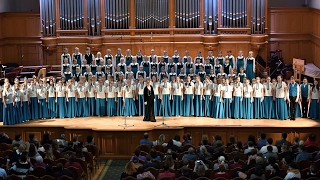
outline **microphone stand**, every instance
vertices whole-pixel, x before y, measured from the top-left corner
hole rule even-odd
[[[168,125],[164,123],[164,115],[165,117],[164,112],[164,102],[162,97],[161,101],[162,107],[163,116],[162,114],[162,123],[158,125],[157,125],[153,127],[158,127],[162,126],[167,127],[171,127],[169,126]]]
[[[125,129],[128,127],[132,127],[135,125],[131,125],[127,124],[127,120],[126,122],[127,117],[125,113],[126,109],[126,105],[124,100],[123,110],[124,112],[124,124],[118,125],[119,126],[124,128]]]

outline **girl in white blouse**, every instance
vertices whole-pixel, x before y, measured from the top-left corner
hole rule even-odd
[[[309,95],[310,108],[309,109],[309,117],[312,119],[319,119],[319,85],[317,80],[314,80],[313,86],[310,90]]]
[[[131,117],[137,114],[136,106],[134,100],[135,102],[135,89],[134,85],[132,85],[130,80],[126,80],[126,84],[123,88],[122,95],[123,93],[124,108],[124,112],[125,116],[127,116]]]
[[[230,118],[232,117],[231,112],[231,104],[233,99],[232,98],[233,87],[230,85],[229,84],[229,79],[226,79],[225,82],[225,84],[222,89],[223,93],[222,95],[224,107],[223,106],[224,110],[224,118]]]
[[[193,100],[194,98],[194,84],[195,83],[191,82],[191,77],[189,76],[187,76],[187,79],[185,83],[184,84],[184,99],[183,103],[184,109],[183,115],[186,116],[193,116],[194,114]]]
[[[154,104],[154,112],[155,116],[159,116],[160,103],[159,90],[159,85],[158,78],[155,76],[153,76],[152,79],[152,84],[151,84],[153,88],[155,101]]]
[[[263,86],[260,82],[260,77],[258,77],[256,78],[256,82],[253,86],[253,90],[254,104],[254,118],[259,119],[263,117],[263,108],[262,103],[264,99],[264,95]]]
[[[23,116],[22,120],[23,122],[26,121],[30,120],[30,112],[29,97],[29,93],[25,83],[23,83],[22,85],[21,83],[21,88],[20,90],[22,94],[23,98],[22,99],[22,116]],[[55,108],[55,97],[53,100],[53,105]],[[55,92],[54,93],[55,95]]]
[[[38,87],[37,92],[39,107],[39,118],[44,119],[48,118],[48,114],[47,101],[48,103],[47,98],[47,90],[45,86],[44,88],[44,83],[41,79],[39,82],[39,89]]]
[[[83,85],[83,83],[81,80],[78,84],[78,85],[76,89],[76,95],[77,109],[78,113],[77,114],[78,117],[85,117],[86,115],[85,110],[86,112],[86,89]]]
[[[96,108],[95,97],[95,86],[94,86],[91,78],[89,78],[87,84],[86,89],[87,95],[86,112],[85,116],[94,116],[96,111],[95,106]]]
[[[168,82],[168,76],[164,76],[164,79],[160,86],[160,97],[161,101],[160,110],[160,115],[163,115],[165,117],[171,116],[171,106],[170,102],[171,92],[171,83]]]
[[[234,90],[233,93],[233,97],[232,110],[233,116],[235,119],[239,119],[243,117],[243,85],[240,81],[240,77],[236,77],[235,82],[233,86]]]
[[[200,80],[200,76],[198,75],[196,75],[196,81],[194,87],[195,87],[194,100],[195,115],[196,117],[203,116],[203,109],[202,105],[203,95],[203,84]]]
[[[250,81],[249,79],[245,79],[244,82],[245,83],[243,89],[243,118],[246,119],[252,119],[253,117],[253,90],[251,84],[250,86]]]
[[[22,113],[22,94],[19,88],[19,84],[15,84],[14,86],[13,84],[13,88],[14,90],[13,91],[14,95],[13,93],[14,107],[14,123],[17,124],[22,123],[23,121],[22,116],[23,118]]]
[[[211,102],[212,96],[211,98],[212,94],[212,85],[213,85],[210,79],[210,76],[208,75],[206,75],[205,80],[203,86],[203,94],[204,100],[203,104],[204,102],[204,107],[203,111],[204,109],[203,115],[206,117],[210,117],[211,115],[211,107],[212,109],[211,104],[212,106]]]
[[[109,82],[109,86],[107,88],[107,116],[115,116],[116,114],[116,104],[117,98],[116,100],[117,94],[117,90],[115,86],[114,88],[114,83],[113,79]]]
[[[275,88],[275,95],[274,99],[276,107],[275,110],[275,118],[280,120],[284,120],[288,118],[288,111],[286,102],[287,94],[287,85],[286,83],[282,81],[282,77],[280,74],[277,78],[277,82]]]
[[[172,108],[171,115],[173,116],[177,116],[179,117],[183,115],[183,108],[182,104],[183,98],[183,83],[181,81],[179,76],[178,75],[175,79],[177,80],[173,83],[172,84],[172,91],[173,97]]]
[[[106,115],[106,103],[107,99],[106,98],[107,90],[103,83],[101,79],[99,79],[99,83],[96,87],[95,91],[96,97],[95,95],[96,105],[96,115],[100,117]]]
[[[56,88],[56,105],[57,117],[59,118],[63,118],[65,117],[67,112],[66,103],[66,98],[65,93],[66,95],[66,89],[61,80],[58,81],[58,86]]]

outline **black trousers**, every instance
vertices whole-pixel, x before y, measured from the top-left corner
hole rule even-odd
[[[296,98],[298,97],[294,96],[291,96],[289,97],[290,101],[290,117],[291,119],[295,119],[296,115]]]
[[[301,101],[302,109],[302,114],[304,118],[305,116],[305,118],[309,116],[307,116],[308,110],[308,106],[307,97],[302,97],[302,103]]]

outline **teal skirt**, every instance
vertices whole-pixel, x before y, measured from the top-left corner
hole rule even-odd
[[[194,114],[193,98],[193,95],[191,94],[186,94],[185,93],[183,102],[184,110],[183,115],[186,116],[193,116]]]
[[[276,98],[276,105],[275,118],[281,120],[286,120],[288,117],[288,110],[287,105],[285,100],[284,102],[284,98]]]
[[[264,111],[263,114],[265,119],[271,119],[275,118],[275,110],[273,98],[272,96],[266,96],[264,97],[263,106]]]
[[[253,103],[251,103],[251,98],[243,98],[243,118],[246,119],[253,119]]]
[[[232,110],[233,118],[238,119],[243,117],[243,102],[241,101],[241,97],[235,96],[233,99],[232,106]]]
[[[183,109],[182,96],[178,95],[173,95],[173,99],[172,106],[171,115],[174,116],[182,116],[183,114]]]
[[[195,111],[194,109],[195,115],[196,117],[203,116],[203,107],[201,97],[201,95],[195,95],[194,98],[194,107]]]
[[[107,105],[107,116],[115,116],[116,114],[116,107],[115,98],[108,98]]]
[[[162,97],[162,99],[160,107],[160,116],[168,117],[171,116],[171,110],[170,99],[170,95],[168,94],[163,94]]]

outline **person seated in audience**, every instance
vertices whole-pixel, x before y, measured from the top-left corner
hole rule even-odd
[[[316,161],[320,159],[320,152],[319,150],[317,154],[314,158],[314,161]]]
[[[18,162],[21,157],[25,152],[26,150],[26,146],[25,144],[21,144],[18,148],[19,149],[14,150],[8,158],[7,161],[7,165],[8,167],[10,160],[12,163],[17,162]]]
[[[255,168],[255,170],[253,174],[251,174],[250,179],[257,178],[265,179],[265,175],[263,171],[263,167],[260,165],[256,165]]]
[[[136,169],[141,166],[143,166],[143,164],[139,162],[139,161],[138,157],[134,157],[132,161],[133,162]]]
[[[174,159],[172,155],[167,155],[164,161],[165,162],[163,163],[168,165],[170,169],[175,169]]]
[[[260,136],[260,137],[257,143],[257,146],[259,149],[264,146],[267,145],[266,134],[265,133],[261,133]]]
[[[237,168],[242,168],[242,165],[238,163],[239,161],[239,157],[236,153],[233,157],[233,163],[229,165],[230,170]]]
[[[81,165],[77,162],[76,161],[76,157],[73,155],[71,155],[68,160],[68,163],[67,161],[64,167],[67,168],[71,166],[78,168],[81,172],[82,174],[83,170],[83,169]]]
[[[130,161],[132,161],[134,157],[138,157],[138,159],[144,162],[146,161],[146,157],[141,155],[141,150],[137,148],[136,150],[135,148],[134,154],[135,155],[131,157]]]
[[[3,132],[0,132],[0,143],[11,144],[12,144],[12,140],[10,139],[8,135]]]
[[[48,159],[55,161],[54,160],[56,159],[54,155],[53,154],[52,148],[49,148],[46,153],[46,154],[45,158]]]
[[[271,179],[275,177],[281,177],[279,166],[276,164],[272,164],[269,170],[270,170],[269,179]]]
[[[182,159],[186,159],[190,160],[195,161],[197,160],[197,156],[194,152],[194,150],[191,146],[188,150],[188,153],[183,155]]]
[[[88,141],[85,142],[85,146],[88,145],[95,145],[94,140],[94,138],[93,137],[89,135],[90,136],[87,136],[86,140]]]
[[[84,152],[81,150],[83,149],[78,147],[76,150],[75,158],[76,157],[78,159],[80,159],[84,161],[86,160],[82,152]]]
[[[215,148],[213,149],[213,153],[215,153],[224,152],[225,151],[225,147],[223,146],[223,142],[221,140],[217,140],[216,142],[215,140]]]
[[[149,153],[152,159],[153,160],[162,161],[161,157],[158,155],[156,150],[152,148],[150,151],[150,153]]]
[[[77,148],[81,148],[82,152],[88,152],[88,149],[84,146],[83,142],[79,142],[77,146],[75,147],[78,147],[74,150],[77,150]]]
[[[202,160],[198,160],[195,162],[194,171],[193,169],[194,175],[194,179],[200,178],[201,177],[205,177],[210,178],[210,173],[206,170],[208,170],[208,167],[206,166]]]
[[[173,144],[179,147],[183,146],[182,145],[182,143],[180,141],[180,135],[178,134],[176,134],[174,135]]]
[[[299,178],[299,179],[301,178],[301,174],[298,168],[297,169],[297,164],[295,162],[291,162],[288,169],[287,174],[284,179],[284,180],[288,180],[294,178]]]
[[[54,174],[53,169],[51,164],[47,164],[45,168],[46,171],[45,174],[46,175],[54,177]]]
[[[33,144],[37,145],[39,143],[36,137],[32,132],[30,135],[29,133],[29,138],[28,142],[31,144]]]
[[[65,134],[61,134],[59,139],[56,140],[57,143],[58,141],[58,145],[67,146],[68,144],[68,143],[65,139]]]
[[[183,167],[179,170],[181,170],[181,173],[176,177],[178,178],[183,177],[187,178],[191,178],[191,177],[189,173],[189,168],[187,167]]]
[[[182,142],[182,146],[189,145],[193,145],[192,141],[192,137],[191,137],[190,133],[186,133],[185,135],[184,133],[183,140],[185,141]]]
[[[274,153],[273,152],[273,147],[272,146],[268,146],[267,149],[267,153],[263,154],[263,156],[265,159],[269,159],[269,157],[275,157],[273,158],[278,159],[278,155]]]
[[[250,134],[248,137],[248,141],[244,143],[244,146],[248,146],[250,141],[253,143],[253,146],[256,146],[256,139],[254,135]]]
[[[211,143],[209,143],[209,139],[207,134],[203,134],[205,135],[202,135],[202,138],[200,144],[199,142],[199,146],[204,145],[206,144],[203,144],[203,141],[206,140],[207,144],[205,145],[211,146]]]
[[[272,164],[273,166],[274,164],[278,166],[277,161],[275,158],[276,157],[268,157],[270,158],[265,158],[265,159],[267,166],[265,168],[266,171],[271,169],[272,168]]]
[[[247,153],[252,152],[250,151],[257,148],[254,147],[254,143],[251,141],[249,141],[248,144],[248,148],[244,150],[244,154],[249,154]]]
[[[41,142],[41,145],[48,144],[52,144],[52,140],[49,139],[49,135],[50,134],[46,133],[44,135],[43,133],[43,138]]]
[[[307,172],[307,174],[305,179],[313,178],[317,178],[320,179],[320,176],[318,172],[318,167],[315,165],[311,165],[309,169],[310,172]]]
[[[236,143],[234,135],[230,135],[229,137],[229,141],[226,145],[227,147],[234,146]]]
[[[298,151],[299,153],[296,158],[296,162],[298,162],[302,160],[307,160],[312,161],[313,159],[312,155],[310,153],[306,152],[306,150],[305,146],[301,145],[298,147]]]
[[[41,156],[37,151],[37,149],[35,145],[34,144],[30,144],[28,155],[29,158],[34,158],[34,159],[39,156]]]
[[[41,145],[40,144],[37,150],[39,152],[40,151],[41,152],[45,152],[46,151],[44,147]]]
[[[207,159],[205,160],[210,159],[212,158],[210,154],[207,150],[206,146],[203,145],[199,147],[199,150],[198,155],[199,159]]]
[[[20,134],[16,134],[15,137],[16,138],[12,141],[12,145],[19,144],[23,144],[24,143],[21,139],[21,135]]]
[[[79,141],[78,140],[78,136],[74,136],[72,139],[73,146],[74,145],[78,145]]]
[[[282,139],[276,141],[275,146],[278,146],[284,144],[282,143],[286,143],[290,145],[291,145],[291,143],[285,139],[287,139],[287,134],[288,133],[284,132],[282,134]]]
[[[212,145],[213,147],[217,146],[217,142],[219,141],[223,144],[221,145],[224,145],[224,141],[223,143],[221,135],[218,134],[213,137],[213,141]]]
[[[182,149],[175,145],[174,144],[172,139],[171,138],[168,142],[168,143],[165,150],[166,152],[170,149],[175,152],[181,153],[182,151]]]
[[[144,145],[142,144],[147,145],[151,147],[153,146],[153,142],[148,139],[149,137],[148,133],[146,132],[144,133],[144,137],[141,141],[140,139],[140,145]]]
[[[146,159],[147,161],[143,164],[143,168],[146,169],[150,167],[152,167],[156,169],[159,169],[159,167],[157,163],[152,161],[153,160],[151,156],[148,154],[147,156],[146,154]]]
[[[317,140],[316,135],[313,133],[311,133],[308,137],[308,139],[306,140],[304,145],[307,146],[313,145],[314,146],[318,146],[319,144]]]
[[[187,159],[183,159],[181,164],[180,165],[180,169],[183,168],[189,168],[189,160]]]
[[[35,158],[36,162],[33,166],[36,167],[41,167],[45,168],[47,166],[45,165],[47,164],[43,163],[43,159],[42,156],[38,156]]]
[[[74,176],[72,172],[68,169],[66,169],[64,168],[62,163],[58,163],[56,167],[57,171],[57,172],[54,173],[54,177],[57,179],[61,177],[62,176],[67,176],[73,178],[74,178]]]
[[[264,170],[265,164],[264,166],[264,162],[262,158],[263,157],[258,156],[254,157],[256,156],[250,155],[248,158],[248,160],[245,166],[243,166],[242,171],[243,172],[245,172],[249,170],[250,169],[255,167],[255,165],[261,165],[263,168]],[[251,160],[255,160],[256,163],[254,164],[255,163],[250,163]]]
[[[163,147],[167,146],[167,143],[165,143],[165,136],[166,135],[163,134],[159,135],[158,140],[157,140],[153,142],[153,146],[160,145],[165,146]]]
[[[237,142],[232,149],[232,152],[238,152],[243,153],[244,152],[243,147],[243,145],[241,141],[237,141]]]
[[[164,164],[163,166],[164,172],[158,174],[157,180],[158,179],[165,178],[168,178],[170,180],[175,180],[176,178],[176,177],[175,173],[172,173],[168,170],[170,169],[168,164]]]
[[[287,156],[281,160],[282,164],[280,168],[281,169],[287,171],[289,168],[289,164],[293,163],[292,162],[292,158],[288,156]]]
[[[2,164],[0,164],[0,177],[3,177],[1,178],[6,179],[7,175],[7,174],[6,170],[2,168]]]
[[[281,153],[283,157],[284,157],[288,156],[293,157],[293,155],[291,147],[285,143],[281,146]]]
[[[197,150],[197,153],[200,153],[200,147],[203,146],[206,148],[208,153],[212,154],[213,153],[213,149],[209,144],[207,139],[204,139],[201,144],[203,144],[199,146]]]
[[[227,174],[226,169],[224,165],[220,165],[218,168],[219,171],[214,174],[213,179],[221,178],[230,179],[230,177],[228,173]]]
[[[292,146],[298,145],[300,140],[300,139],[297,135],[296,137],[295,135],[294,140],[292,144]]]
[[[221,164],[222,165],[223,165],[227,171],[229,169],[228,165],[225,161],[225,157],[224,156],[220,156],[218,159],[218,162],[214,164],[213,170],[214,169],[215,170],[219,168]]]
[[[149,171],[147,171],[145,172],[143,167],[141,165],[139,168],[138,166],[137,172],[140,174],[137,175],[137,179],[140,180],[144,178],[150,178],[155,180],[155,178],[153,174]]]
[[[74,144],[71,140],[69,143],[68,141],[68,145],[60,152],[63,153],[69,151],[75,152],[73,151],[75,151],[73,147],[74,147]],[[58,152],[59,150],[59,146],[57,150]]]
[[[27,159],[27,155],[25,154],[23,154],[20,158],[18,162],[14,163],[12,167],[8,170],[10,170],[12,174],[18,175],[20,178],[24,178],[27,174],[29,172],[33,171],[32,164],[31,166],[30,159]]]

